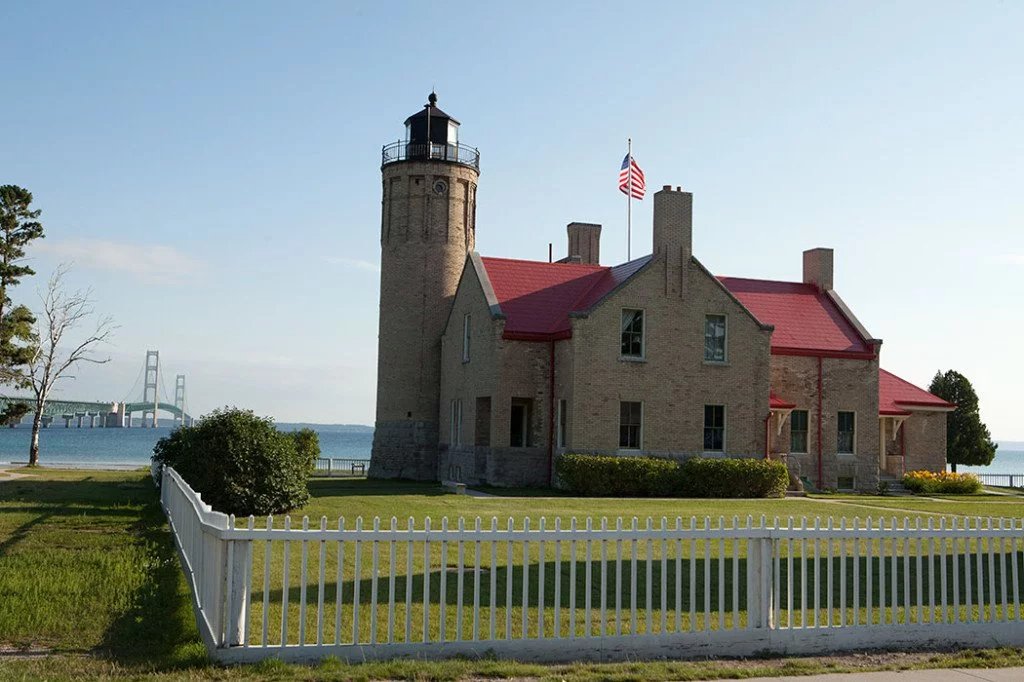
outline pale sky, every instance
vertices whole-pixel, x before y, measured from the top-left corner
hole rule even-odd
[[[997,439],[1024,440],[1022,343],[1024,334],[1024,3],[932,2],[641,3],[290,3],[7,3],[0,7],[0,53],[6,93],[0,111],[0,181],[30,188],[42,213],[48,238],[31,249],[32,265],[45,276],[61,261],[75,261],[74,284],[93,287],[98,307],[121,324],[107,365],[84,370],[62,390],[69,398],[126,399],[149,348],[160,349],[169,392],[176,372],[187,374],[190,412],[232,403],[287,421],[373,423],[375,387],[380,207],[380,147],[402,136],[402,123],[436,86],[440,107],[462,121],[461,140],[481,149],[477,249],[484,255],[546,259],[548,242],[564,253],[566,223],[577,220],[604,224],[602,258],[607,265],[625,258],[625,200],[614,183],[629,136],[652,190],[671,183],[695,192],[694,253],[717,274],[798,281],[802,249],[823,245],[836,249],[836,288],[873,335],[883,338],[882,366],[924,387],[936,370],[954,368],[971,378],[981,398],[982,415]],[[634,204],[634,255],[650,251],[650,200]],[[39,282],[26,282],[16,297],[32,304]]]

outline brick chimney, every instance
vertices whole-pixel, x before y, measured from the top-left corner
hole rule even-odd
[[[833,290],[833,278],[834,268],[833,263],[834,253],[832,248],[815,248],[803,252],[803,283],[816,285],[821,291]]]
[[[601,225],[586,223],[575,222],[567,224],[568,243],[567,262],[580,262],[586,264],[599,264]]]
[[[681,296],[683,292],[683,283],[689,260],[692,254],[692,193],[683,191],[677,186],[674,191],[670,185],[666,185],[654,195],[653,226],[653,257],[665,261],[665,291],[667,295]]]

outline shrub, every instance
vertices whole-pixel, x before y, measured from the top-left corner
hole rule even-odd
[[[310,473],[315,469],[316,460],[320,457],[320,451],[319,438],[317,432],[309,428],[304,428],[287,433],[294,442],[299,460],[304,463]]]
[[[906,473],[902,480],[905,487],[912,492],[928,494],[973,494],[981,491],[982,485],[977,476],[967,473],[943,472],[936,472],[920,470]]]
[[[310,499],[306,484],[320,447],[315,432],[282,433],[275,428],[272,419],[256,417],[251,411],[224,408],[202,418],[193,426],[180,428],[158,441],[154,449],[154,462],[171,466],[216,510],[238,516],[262,515],[287,511],[305,504]]]
[[[564,454],[556,462],[556,472],[563,488],[575,494],[586,496],[617,496],[628,497],[651,496],[671,496],[678,489],[679,464],[672,460],[649,457],[625,457],[575,454]]]
[[[781,461],[750,458],[709,458],[695,457],[685,461],[681,467],[681,495],[686,497],[719,498],[753,498],[784,497],[789,480],[789,474],[786,466]]]

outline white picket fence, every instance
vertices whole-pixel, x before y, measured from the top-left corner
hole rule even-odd
[[[465,522],[397,521],[347,524],[345,518],[292,527],[292,519],[237,522],[210,509],[172,469],[164,469],[161,496],[191,588],[197,620],[211,655],[227,663],[272,657],[303,662],[331,655],[349,661],[401,657],[431,658],[490,655],[537,661],[752,654],[757,652],[808,653],[870,647],[914,647],[929,644],[1024,646],[1021,601],[1024,521],[1003,519],[853,520],[851,524],[787,519],[696,519],[563,522]]]

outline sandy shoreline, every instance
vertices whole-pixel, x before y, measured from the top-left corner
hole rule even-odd
[[[43,468],[85,470],[132,471],[145,468],[148,469],[150,465],[146,463],[131,464],[98,462],[94,463],[72,462],[40,462],[39,466]],[[28,461],[0,461],[0,471],[20,468],[28,465]]]

